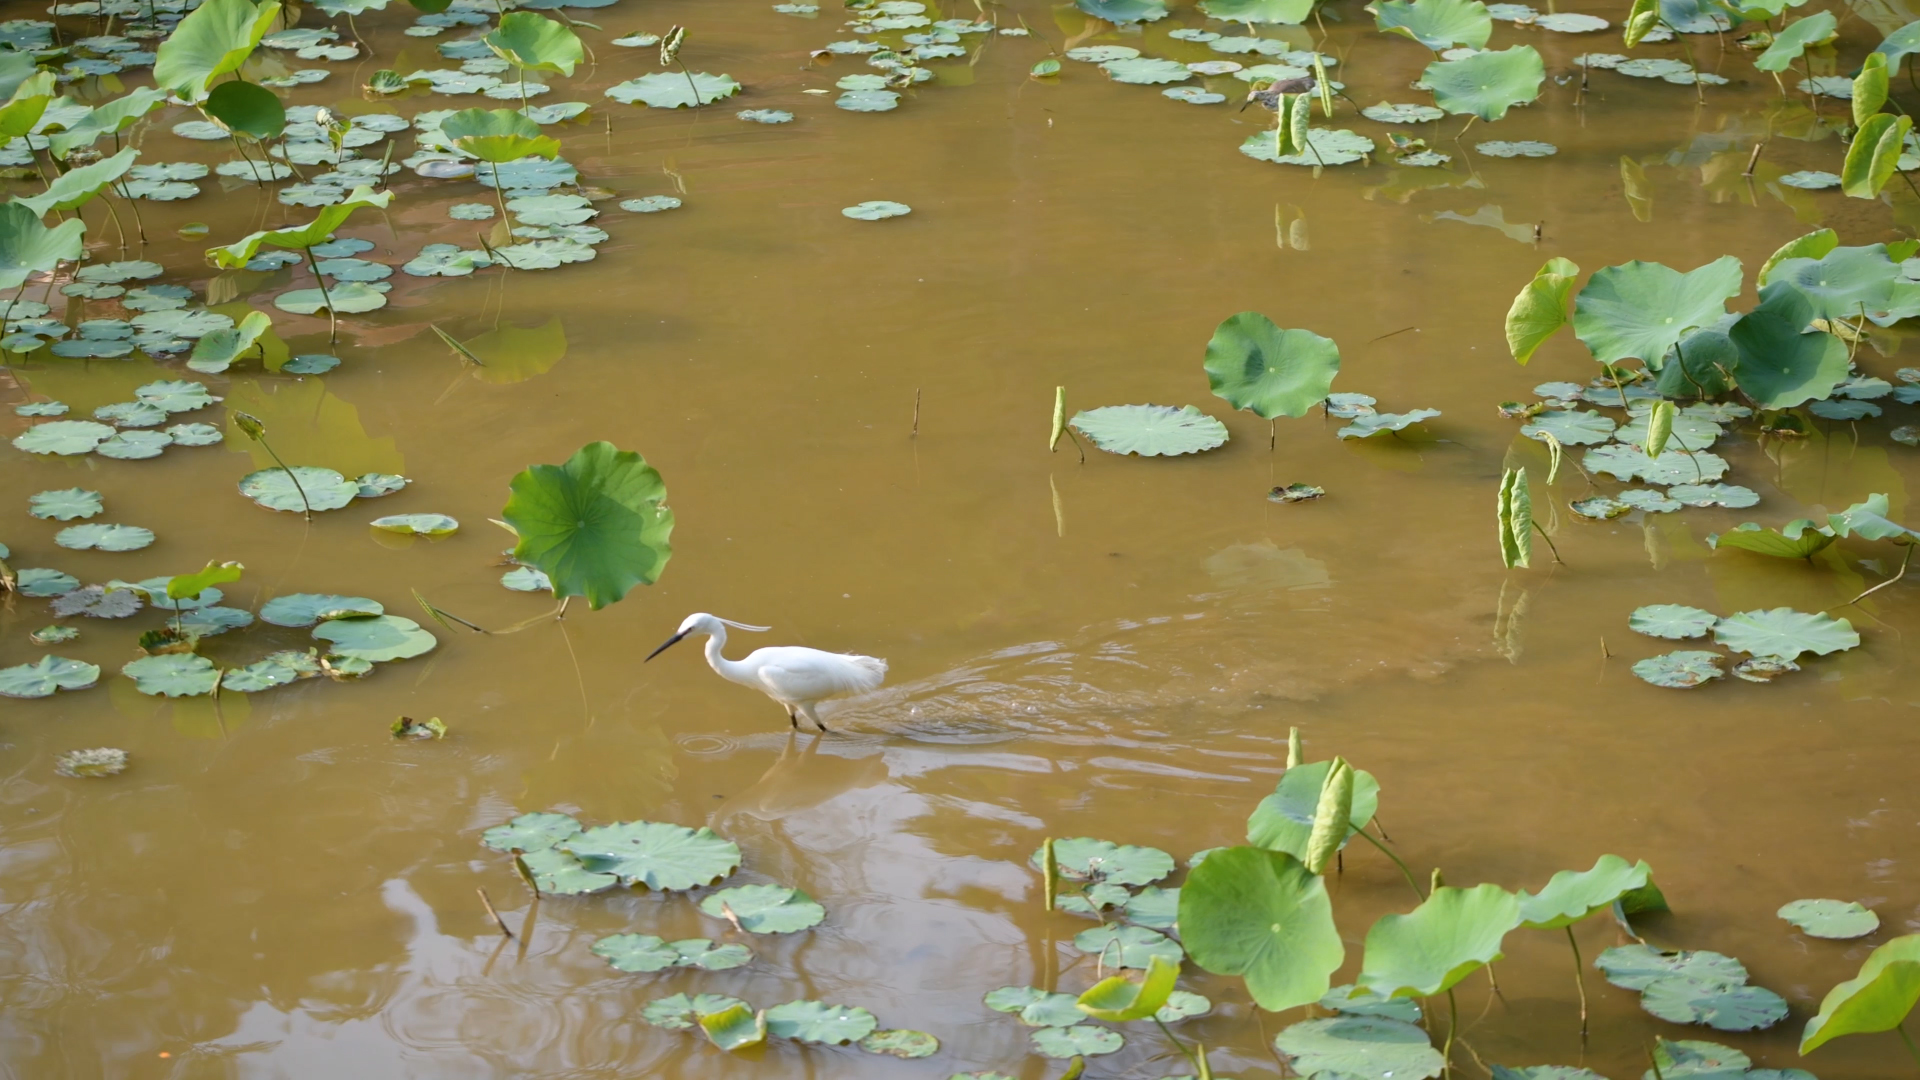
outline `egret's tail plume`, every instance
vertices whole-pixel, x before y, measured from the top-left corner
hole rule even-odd
[[[851,689],[858,693],[869,692],[879,687],[884,680],[888,667],[886,660],[868,656],[853,654],[846,654],[848,658],[861,672],[858,680]]]

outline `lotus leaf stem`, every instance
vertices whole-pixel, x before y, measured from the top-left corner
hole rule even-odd
[[[505,938],[512,939],[514,935],[492,904],[484,888],[477,888],[476,891],[485,909],[494,921]]]
[[[692,107],[697,108],[704,104],[697,86],[684,62],[676,57],[676,61],[686,77],[693,92],[694,99]]]
[[[266,441],[263,434],[255,438],[279,467],[286,473],[300,495],[305,513],[305,520],[310,523],[312,516],[311,505],[297,476],[282,460]]]
[[[1529,522],[1532,526],[1546,542],[1553,556],[1555,562],[1562,565],[1566,565],[1559,555],[1556,547],[1546,529],[1537,522],[1529,519]]]
[[[1447,993],[1449,1008],[1449,1024],[1443,1048],[1443,1076],[1447,1080],[1451,1080],[1452,1072],[1451,1052],[1457,1031],[1457,1003],[1453,988],[1449,987]]]
[[[330,331],[329,346],[337,342],[337,313],[333,305],[323,276],[309,246],[303,250],[320,290],[328,310]]]
[[[503,224],[508,222],[508,215],[502,192],[498,169],[498,162],[490,162],[497,202],[501,213],[501,220]]]
[[[1422,891],[1407,865],[1382,842],[1363,830],[1355,830],[1355,834],[1362,836],[1388,856],[1401,871],[1418,898],[1424,901],[1427,895]]]
[[[1182,1042],[1174,1035],[1164,1022],[1159,1019],[1157,1012],[1151,1018],[1168,1040],[1187,1060],[1194,1067],[1196,1075],[1205,1075],[1208,1070]]]
[[[1904,578],[1911,563],[1916,545],[1910,541],[1906,546],[1906,552],[1899,569],[1893,577],[1867,589],[1850,601],[1847,606],[1855,605],[1868,596],[1880,590],[1888,587],[1898,582]]]
[[[1584,1044],[1588,1034],[1588,1004],[1584,986],[1584,967],[1571,923],[1564,928],[1573,954],[1580,1009],[1581,1037]]]
[[[1657,1052],[1648,1052],[1648,1058],[1655,1080],[1665,1080],[1664,1074],[1658,1062],[1658,1056]]]
[[[1908,1051],[1914,1058],[1916,1063],[1920,1063],[1920,1048],[1917,1048],[1911,1037],[1905,1032],[1903,1024],[1897,1024],[1895,1029],[1899,1034]]]
[[[1489,976],[1490,984],[1494,995],[1504,999],[1504,995],[1499,986],[1494,963],[1490,961],[1484,965]],[[1489,1007],[1491,1003],[1489,1000]]]

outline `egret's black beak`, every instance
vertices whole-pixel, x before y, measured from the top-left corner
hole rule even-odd
[[[1244,112],[1246,108],[1250,106],[1254,99],[1250,94],[1244,101],[1242,105],[1238,111]]]
[[[683,631],[674,635],[650,653],[643,661],[643,663],[647,662],[684,638],[688,632]]]

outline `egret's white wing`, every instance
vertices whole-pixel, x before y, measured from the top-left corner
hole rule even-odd
[[[805,702],[874,690],[883,681],[887,668],[885,660],[860,655],[833,653],[802,647],[770,647],[754,651],[745,662],[756,666],[759,681],[773,697],[786,701]]]

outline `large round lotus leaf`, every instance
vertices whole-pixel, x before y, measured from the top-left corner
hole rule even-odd
[[[115,434],[114,428],[104,424],[81,420],[58,420],[34,425],[12,440],[12,446],[26,452],[40,454],[75,455],[90,453],[102,442]]]
[[[1069,880],[1087,881],[1096,879],[1116,885],[1144,886],[1159,881],[1174,870],[1174,860],[1169,854],[1156,848],[1115,844],[1103,840],[1081,837],[1054,841],[1054,854],[1060,876]],[[1029,858],[1029,865],[1037,870],[1043,868],[1043,850],[1037,849]]]
[[[337,618],[320,623],[312,632],[314,638],[330,643],[329,655],[361,659],[377,663],[420,656],[436,647],[437,639],[411,619],[391,615],[383,615],[367,618]]]
[[[1777,281],[1762,290],[1762,304],[1741,318],[1729,331],[1729,337],[1739,352],[1739,363],[1732,374],[1741,391],[1763,408],[1778,409],[1789,408],[1829,396],[1837,385],[1849,376],[1849,349],[1837,336],[1823,332],[1805,333],[1805,310],[1775,292],[1787,287]]]
[[[62,529],[55,537],[55,543],[62,547],[77,550],[97,550],[111,552],[123,552],[137,550],[148,546],[154,541],[154,532],[141,527],[100,523],[87,523]]]
[[[1279,164],[1310,167],[1343,165],[1359,161],[1376,148],[1373,139],[1345,129],[1311,128],[1305,138],[1307,147],[1296,154],[1280,155],[1275,135],[1271,130],[1250,135],[1239,147],[1241,153],[1256,160]],[[1252,74],[1256,69],[1249,69],[1236,74],[1240,78]]]
[[[1576,335],[1600,362],[1609,363],[1633,357],[1658,364],[1689,330],[1714,325],[1726,315],[1725,301],[1742,290],[1742,268],[1739,258],[1729,255],[1684,274],[1658,263],[1635,261],[1598,270],[1576,297],[1573,322]]]
[[[847,111],[862,112],[881,112],[890,111],[897,107],[900,96],[897,92],[885,90],[853,90],[840,95],[835,102],[836,107]]]
[[[758,884],[724,889],[705,897],[700,904],[701,911],[716,918],[726,918],[729,910],[741,929],[753,933],[787,933],[807,929],[820,923],[825,918],[825,909],[800,889],[780,885]]]
[[[1630,508],[1653,513],[1664,513],[1677,511],[1685,505],[1653,489],[1630,489],[1619,493],[1619,501]]]
[[[0,696],[15,698],[41,698],[53,695],[56,690],[81,690],[95,685],[100,674],[99,666],[79,661],[50,655],[31,663],[0,669]]]
[[[1140,926],[1162,930],[1174,929],[1178,919],[1179,888],[1163,889],[1156,886],[1149,886],[1136,895],[1124,900],[1124,911],[1128,921]]]
[[[1218,849],[1194,867],[1181,891],[1179,921],[1184,943],[1197,965],[1213,973],[1242,975],[1255,1002],[1271,1012],[1317,1001],[1330,987],[1330,975],[1344,961],[1345,951],[1334,923],[1323,879],[1309,871],[1291,855],[1248,847]]]
[[[481,841],[484,846],[499,852],[530,852],[549,848],[579,833],[582,829],[577,820],[568,815],[545,812],[534,812],[517,816],[506,824],[490,828],[482,834]],[[262,617],[268,618],[263,608]]]
[[[1428,1034],[1416,1025],[1384,1017],[1342,1016],[1301,1022],[1284,1029],[1274,1039],[1275,1048],[1287,1058],[1295,1073],[1311,1077],[1339,1077],[1343,1080],[1423,1080],[1440,1075],[1444,1063],[1439,1052],[1431,1046]]]
[[[1546,1065],[1511,1068],[1494,1063],[1491,1067],[1492,1080],[1608,1080],[1603,1075],[1583,1068],[1567,1066]]]
[[[1318,1002],[1321,1007],[1351,1016],[1377,1016],[1409,1023],[1417,1023],[1421,1015],[1420,1004],[1412,999],[1383,997],[1350,984],[1332,987]]]
[[[1744,523],[1725,533],[1708,536],[1708,546],[1737,548],[1780,558],[1808,558],[1831,545],[1837,537],[1830,526],[1818,526],[1810,519],[1798,519],[1784,525],[1778,530],[1767,529],[1753,522]]]
[[[1584,468],[1591,473],[1605,473],[1623,481],[1638,479],[1656,484],[1704,483],[1723,477],[1728,467],[1726,460],[1709,452],[1687,452],[1671,448],[1650,459],[1641,449],[1620,443],[1611,443],[1586,452],[1582,459]]]
[[[1539,894],[1519,893],[1521,926],[1532,929],[1556,929],[1570,925],[1609,907],[1623,895],[1646,886],[1650,878],[1650,867],[1643,861],[1633,865],[1617,855],[1603,854],[1588,871],[1558,871]]]
[[[1368,438],[1383,433],[1397,432],[1415,424],[1442,415],[1439,409],[1415,409],[1403,414],[1380,412],[1357,415],[1350,424],[1336,431],[1336,436],[1342,439],[1355,438]]]
[[[691,997],[685,994],[675,995],[650,1002],[640,1011],[642,1019],[655,1026],[672,1030],[691,1029],[700,1017],[715,1015],[746,1004],[738,998],[716,994],[702,994]]]
[[[137,401],[111,404],[94,409],[94,419],[115,424],[122,428],[150,428],[165,423],[169,413],[155,405]]]
[[[142,607],[141,595],[133,590],[92,585],[65,593],[57,598],[50,607],[56,617],[84,616],[115,619],[129,617]]]
[[[239,481],[239,491],[258,504],[271,510],[301,512],[307,506],[316,511],[335,509],[346,506],[358,493],[358,484],[331,469],[309,466],[292,466],[292,477],[287,470],[276,466],[248,474]]]
[[[510,498],[502,516],[520,537],[513,558],[548,574],[556,597],[585,596],[594,610],[621,599],[634,585],[656,581],[671,553],[669,538],[674,522],[673,512],[664,505],[666,493],[659,474],[636,453],[616,450],[609,442],[595,442],[580,449],[564,466],[536,465],[513,478]]]
[[[1007,986],[988,992],[982,1000],[988,1007],[997,1011],[1014,1014],[1027,1026],[1044,1027],[1070,1026],[1086,1021],[1086,1015],[1078,1009],[1077,996],[1063,993],[1051,993],[1033,987]]]
[[[1229,437],[1225,425],[1192,406],[1127,405],[1103,407],[1077,413],[1071,420],[1072,426],[1100,449],[1117,454],[1138,454],[1142,456],[1170,456],[1201,452],[1223,445]]]
[[[636,821],[591,828],[570,839],[563,847],[591,871],[614,874],[628,885],[643,885],[652,890],[684,890],[711,884],[731,874],[740,864],[740,848],[706,828],[692,829],[668,823]]]
[[[135,395],[137,399],[160,408],[170,413],[193,411],[220,402],[221,398],[210,394],[205,384],[189,380],[163,380],[144,385],[136,389]]]
[[[171,425],[161,433],[170,439],[172,445],[191,447],[214,445],[224,441],[224,433],[219,429],[209,424],[201,423]]]
[[[56,570],[41,568],[24,568],[16,572],[16,585],[21,596],[40,598],[63,596],[79,588],[79,580],[71,575]]]
[[[1491,35],[1492,19],[1485,4],[1477,0],[1383,0],[1369,6],[1375,17],[1377,28],[1383,32],[1401,34],[1439,53],[1456,44],[1476,49],[1483,48]]]
[[[220,673],[211,660],[195,653],[148,656],[133,661],[122,667],[122,673],[134,679],[138,691],[145,694],[173,697],[202,695],[212,693],[220,678]]]
[[[1339,348],[1332,340],[1303,329],[1281,329],[1269,318],[1257,312],[1240,312],[1220,322],[1208,344],[1204,364],[1213,392],[1239,409],[1246,409],[1265,419],[1279,416],[1300,417],[1326,399],[1339,368]]]
[[[1167,16],[1169,11],[1165,0],[1075,0],[1075,6],[1082,12],[1115,24],[1157,21]]]
[[[1810,936],[1831,939],[1850,939],[1864,936],[1873,932],[1879,927],[1880,921],[1877,915],[1857,902],[1825,899],[1807,899],[1793,901],[1781,907],[1776,914]]]
[[[1434,890],[1422,904],[1406,915],[1384,915],[1367,933],[1361,974],[1355,982],[1383,996],[1430,996],[1444,991],[1484,965],[1500,958],[1504,936],[1519,923],[1519,897],[1494,885],[1484,884],[1468,889],[1443,886]]]
[[[29,511],[32,516],[39,519],[68,520],[90,518],[103,510],[103,498],[100,492],[77,488],[45,491],[31,496],[29,500]]]
[[[1684,605],[1670,604],[1659,604],[1640,607],[1629,616],[1629,628],[1637,632],[1660,638],[1680,640],[1702,637],[1719,621],[1719,617],[1710,612]]]
[[[1523,45],[1500,51],[1485,51],[1461,59],[1434,61],[1425,70],[1421,80],[1434,92],[1436,105],[1452,115],[1470,114],[1489,122],[1501,119],[1511,107],[1535,100],[1545,76],[1543,61],[1534,47]]]
[[[1642,944],[1613,947],[1603,951],[1594,962],[1610,983],[1625,989],[1639,991],[1658,980],[1671,977],[1685,978],[1699,983],[1744,984],[1748,977],[1747,971],[1737,959],[1711,951],[1678,951],[1664,952]]]
[[[938,1051],[940,1045],[937,1039],[928,1033],[906,1029],[878,1030],[859,1040],[859,1048],[870,1053],[887,1055],[905,1059],[915,1059],[929,1057]]]
[[[1668,688],[1693,688],[1711,680],[1721,678],[1724,673],[1720,667],[1723,657],[1718,653],[1696,650],[1682,650],[1642,660],[1634,664],[1631,670],[1636,676],[1653,685]]]
[[[1428,105],[1387,103],[1383,102],[1362,109],[1362,115],[1369,119],[1384,123],[1421,123],[1439,119],[1445,115],[1444,111]]]
[[[1052,1027],[1033,1032],[1030,1041],[1035,1051],[1045,1057],[1059,1059],[1097,1056],[1116,1052],[1125,1046],[1124,1036],[1118,1031],[1090,1024],[1080,1024],[1068,1027]]]
[[[365,282],[341,282],[323,291],[317,288],[292,291],[275,297],[274,303],[277,308],[295,314],[311,315],[326,310],[330,305],[335,314],[354,314],[372,311],[384,307],[388,301],[386,293]]]
[[[1579,410],[1548,410],[1537,414],[1519,430],[1522,435],[1542,441],[1544,435],[1551,435],[1564,445],[1592,445],[1606,443],[1613,435],[1617,423],[1610,418],[1598,413]]]
[[[239,79],[235,79],[215,85],[201,107],[207,114],[230,130],[247,134],[263,141],[280,135],[286,126],[286,110],[279,97],[267,88]]]
[[[1785,1018],[1789,1008],[1778,995],[1761,987],[1697,981],[1689,978],[1669,976],[1655,980],[1642,990],[1641,1005],[1649,1014],[1674,1023],[1696,1023],[1726,1031],[1748,1031],[1769,1027]]]
[[[1854,978],[1836,985],[1823,999],[1818,1014],[1808,1021],[1798,1050],[1803,1055],[1840,1035],[1890,1031],[1899,1026],[1920,1000],[1920,934],[1899,937],[1873,950]]]
[[[195,637],[213,636],[250,625],[255,620],[252,613],[242,609],[214,606],[207,606],[182,613],[171,622],[180,633]]]
[[[288,650],[274,653],[261,660],[243,667],[228,669],[221,680],[221,689],[243,693],[256,693],[320,675],[321,671],[317,656],[310,650],[305,652]]]
[[[863,1008],[830,1004],[818,1001],[802,1000],[784,1003],[765,1010],[768,1034],[803,1042],[822,1044],[843,1044],[859,1040],[872,1033],[878,1027],[875,1017]]]
[[[383,516],[369,523],[375,529],[402,534],[441,537],[453,534],[460,528],[458,520],[443,514],[403,514]]]
[[[151,458],[159,455],[171,442],[171,437],[159,431],[121,431],[94,448],[99,455],[115,459],[134,460]]]
[[[1313,0],[1204,0],[1200,7],[1209,17],[1235,23],[1299,25],[1310,17],[1314,6]]]
[[[1272,793],[1261,800],[1247,820],[1247,842],[1255,847],[1284,852],[1304,860],[1322,788],[1332,764],[1329,760],[1302,764],[1286,771]],[[1379,784],[1373,775],[1363,770],[1355,770],[1350,816],[1351,830],[1358,831],[1370,823],[1378,807]],[[1342,841],[1343,846],[1350,841],[1351,832]]]
[[[628,933],[601,938],[589,950],[607,960],[615,970],[637,973],[652,973],[676,967],[693,967],[709,971],[726,970],[742,966],[751,961],[752,952],[744,946],[735,944],[722,946],[707,939],[688,939],[669,943],[656,936]]]
[[[1739,350],[1728,334],[1742,316],[1729,313],[1712,324],[1684,334],[1668,355],[1656,375],[1654,387],[1662,396],[1678,400],[1714,397],[1725,394],[1732,388],[1728,380],[1739,364]],[[1700,413],[1692,413],[1704,419],[1716,419]]]
[[[1861,640],[1848,620],[1833,618],[1823,613],[1804,613],[1781,607],[1773,609],[1737,613],[1721,620],[1715,625],[1715,641],[1737,652],[1793,660],[1805,652],[1824,655],[1857,647]]]
[[[556,847],[549,847],[518,856],[522,865],[532,877],[539,893],[550,895],[577,895],[601,891],[618,884],[619,878],[613,874],[593,872],[584,867],[578,859]]]
[[[1668,447],[1694,451],[1706,449],[1724,434],[1724,430],[1712,419],[1678,412],[1672,419]],[[1645,405],[1636,405],[1632,408],[1630,421],[1615,432],[1614,438],[1621,443],[1643,449],[1646,440],[1650,408]]]
[[[1182,82],[1192,78],[1194,74],[1183,64],[1174,61],[1156,58],[1137,57],[1110,61],[1100,65],[1112,81],[1125,84],[1152,85]]]
[[[323,620],[364,616],[378,616],[384,614],[384,608],[380,603],[366,598],[321,594],[296,593],[274,598],[263,605],[259,614],[262,621],[282,627],[301,628],[311,626]]]
[[[1858,247],[1836,247],[1821,258],[1787,258],[1771,267],[1762,297],[1763,302],[1778,288],[1794,291],[1810,309],[1809,319],[1856,320],[1863,315],[1881,327],[1920,314],[1920,282],[1903,274],[1901,264],[1891,260],[1883,244]]]
[[[609,87],[605,92],[606,96],[627,104],[639,102],[653,108],[676,108],[703,105],[732,96],[740,90],[740,84],[728,75],[715,75],[704,72],[692,73],[691,77],[682,72],[656,72]]]
[[[1155,956],[1177,966],[1185,957],[1180,944],[1166,935],[1141,926],[1106,924],[1080,933],[1073,938],[1075,946],[1085,952],[1098,955],[1105,966],[1145,970]]]
[[[1184,1019],[1201,1016],[1211,1011],[1213,1003],[1204,996],[1186,991],[1174,990],[1169,993],[1166,1004],[1154,1013],[1154,1017],[1162,1023],[1171,1023]]]
[[[1704,1077],[1711,1080],[1787,1080],[1791,1075],[1788,1071],[1768,1070],[1759,1074],[1748,1074],[1751,1058],[1739,1050],[1703,1040],[1670,1040],[1656,1036],[1653,1056],[1655,1068],[1644,1073],[1647,1080],[1653,1080],[1656,1074],[1691,1077]]]

